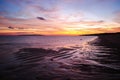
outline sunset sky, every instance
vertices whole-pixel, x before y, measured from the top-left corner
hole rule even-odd
[[[14,35],[33,34],[53,35],[76,35],[87,34],[115,32],[120,32],[120,0],[0,0],[0,34],[3,35]]]

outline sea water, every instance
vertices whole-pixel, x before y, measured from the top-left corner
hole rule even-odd
[[[1,36],[0,39],[0,80],[91,80],[95,79],[102,80],[119,80],[120,78],[120,61],[119,57],[120,57],[118,54],[120,50],[117,49],[119,48],[112,48],[107,46],[103,46],[90,44],[90,42],[91,42],[98,38],[97,36]]]

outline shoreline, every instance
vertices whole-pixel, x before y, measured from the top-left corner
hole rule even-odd
[[[97,34],[98,38],[93,41],[92,43],[95,44],[106,46],[111,47],[118,47],[119,49],[120,45],[120,33],[115,33],[111,34],[107,34],[101,35],[102,34],[98,35]]]

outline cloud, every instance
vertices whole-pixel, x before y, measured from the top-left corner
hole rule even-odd
[[[46,19],[42,17],[37,17],[37,19],[45,21]]]
[[[11,26],[7,27],[10,29],[14,29],[15,28]]]
[[[79,3],[85,0],[61,0],[68,3],[79,2]]]
[[[64,22],[65,24],[76,25],[83,25],[90,26],[94,26],[99,25],[104,23],[106,22],[102,20],[96,21],[88,21],[80,20],[82,21],[69,22]]]
[[[120,11],[116,12],[115,11],[115,15],[113,19],[114,21],[115,22],[120,24]]]
[[[109,1],[114,2],[118,0],[97,0],[95,1],[102,2],[111,2]]]
[[[9,26],[8,29],[20,30],[22,30],[26,28],[18,27]]]
[[[33,4],[29,6],[31,6],[31,8],[37,9],[35,10],[41,11],[45,13],[49,12],[50,13],[58,11],[59,9],[58,5],[52,6],[51,6],[48,8],[46,8],[46,7],[35,4],[36,5]]]
[[[15,5],[23,6],[25,4],[30,4],[34,2],[33,0],[4,0],[7,2],[11,3]]]
[[[10,14],[6,11],[4,10],[2,11],[0,11],[0,15]]]
[[[20,18],[16,18],[6,17],[0,16],[0,21],[26,21],[27,19]]]
[[[44,16],[48,17],[46,16],[54,13],[58,11],[59,11],[58,5],[59,6],[58,4],[57,6],[57,1],[41,0],[33,1],[35,0],[5,0],[8,2],[13,4],[17,6],[19,6],[20,10],[17,12],[15,13],[17,14],[13,13],[14,14],[16,15],[13,15],[14,16],[18,16],[28,18],[33,18],[40,15],[40,16]],[[52,5],[46,6],[43,4],[49,4],[49,3]],[[56,4],[54,4],[55,2]],[[3,14],[2,12],[1,14]]]
[[[98,20],[100,21],[81,21],[80,23],[90,26],[100,25],[101,24],[105,22],[102,20]]]
[[[97,28],[89,29],[100,33],[108,33],[106,32],[110,33],[112,32],[112,33],[116,32],[120,32],[120,27],[115,27],[117,28]]]

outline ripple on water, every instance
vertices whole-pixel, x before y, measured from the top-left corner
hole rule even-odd
[[[67,48],[60,48],[56,50],[39,48],[25,48],[21,49],[13,54],[16,60],[12,62],[8,65],[3,68],[3,70],[1,70],[3,78],[3,80],[9,79],[18,80],[42,80],[40,79],[45,80],[91,80],[96,79],[100,80],[104,78],[106,80],[115,80],[120,79],[120,77],[119,71],[120,73],[119,67],[117,67],[111,63],[114,63],[118,60],[114,60],[109,59],[112,58],[113,54],[110,54],[108,50],[111,50],[109,49],[104,50],[100,50],[104,47],[94,46],[86,44],[81,47],[72,47],[74,46]],[[5,76],[8,76],[6,79]]]

